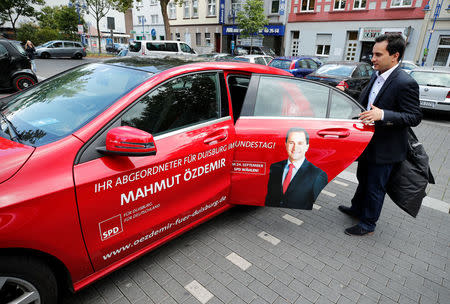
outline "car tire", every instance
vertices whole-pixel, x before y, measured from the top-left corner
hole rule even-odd
[[[19,75],[14,78],[12,82],[12,88],[13,86],[14,90],[19,91],[26,89],[30,87],[36,83],[36,80],[32,77],[28,75]]]
[[[82,59],[82,57],[83,57],[81,53],[76,53],[74,56],[75,59]]]
[[[26,297],[29,301],[22,300],[27,303],[40,304],[57,304],[58,296],[57,282],[54,274],[49,267],[39,260],[31,257],[11,256],[0,256],[0,303],[10,303],[16,301],[21,304],[23,302],[18,300]]]
[[[50,54],[46,52],[43,53],[39,56],[43,59],[47,59],[50,58]]]

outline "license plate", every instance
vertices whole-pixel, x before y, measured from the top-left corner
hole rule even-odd
[[[435,108],[433,107],[435,107],[435,103],[434,102],[426,101],[420,101],[420,105],[422,106]]]

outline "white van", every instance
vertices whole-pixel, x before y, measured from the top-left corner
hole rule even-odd
[[[154,41],[142,40],[136,40],[132,43],[130,43],[129,48],[128,56],[145,56],[158,55],[163,56],[178,55],[197,56],[198,54],[187,44],[183,42],[179,41],[153,40]]]

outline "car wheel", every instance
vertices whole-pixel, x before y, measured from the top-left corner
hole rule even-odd
[[[50,58],[50,54],[45,52],[40,55],[40,56],[42,59],[46,59]]]
[[[57,304],[57,284],[56,279],[52,271],[43,263],[39,260],[29,257],[5,256],[0,256],[0,303],[19,303],[42,304]]]
[[[83,57],[81,53],[76,53],[74,57],[76,59],[82,59],[82,57]]]
[[[16,77],[15,77],[12,82],[13,87],[16,91],[20,91],[28,88],[36,83],[35,79],[30,76],[26,75],[20,75]]]

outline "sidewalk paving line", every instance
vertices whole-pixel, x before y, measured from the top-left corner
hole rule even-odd
[[[450,213],[450,204],[444,201],[439,200],[428,196],[427,196],[423,199],[422,206],[423,206],[431,208],[442,212],[449,213]],[[337,176],[340,178],[356,183],[358,183],[356,176],[356,174],[348,171],[343,171]]]
[[[237,254],[233,252],[227,256],[226,259],[227,259],[240,268],[244,271],[246,271],[252,264]]]
[[[288,214],[286,214],[282,216],[282,218],[295,224],[299,226],[304,223],[303,221],[299,219]]]
[[[333,182],[337,184],[342,186],[346,187],[350,186],[346,183],[342,182],[338,180],[333,180]]]
[[[190,283],[184,287],[187,291],[188,291],[198,300],[202,303],[204,304],[206,303],[214,297],[214,295],[210,292],[198,282],[195,280]]]
[[[333,193],[325,190],[323,190],[320,192],[328,196],[332,197],[336,197],[336,194]]]
[[[316,210],[320,210],[321,208],[321,206],[316,204],[313,204],[313,208]],[[336,196],[335,194],[333,197]]]
[[[282,241],[279,239],[263,231],[258,234],[258,237],[263,238],[261,239],[265,240],[274,245],[276,245]]]

